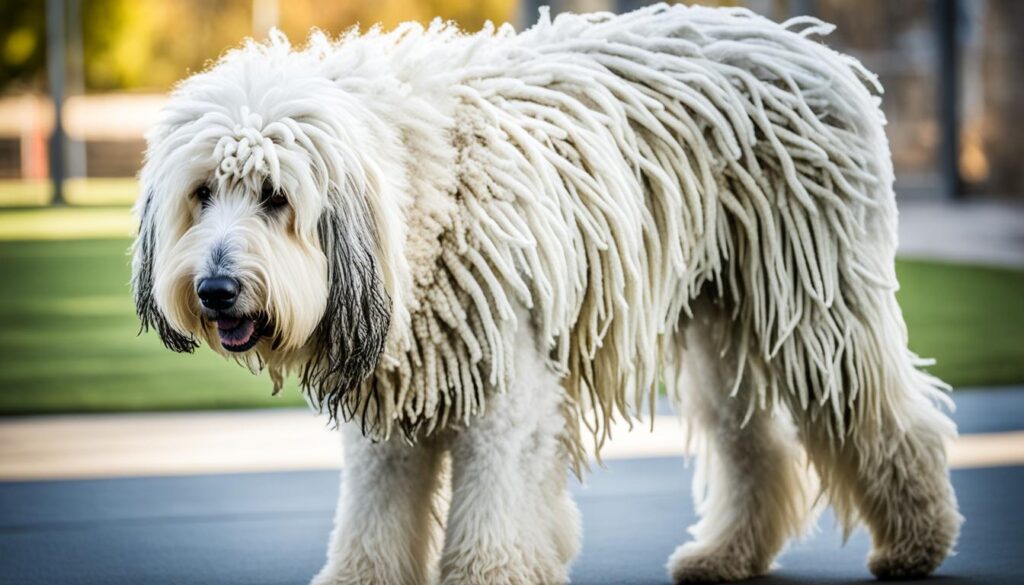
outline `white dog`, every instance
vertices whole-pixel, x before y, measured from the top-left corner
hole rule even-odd
[[[612,419],[636,417],[662,382],[701,435],[700,520],[667,565],[676,583],[728,581],[765,573],[788,540],[800,534],[815,509],[816,480],[848,529],[863,520],[874,539],[868,566],[879,577],[928,575],[951,552],[961,520],[948,478],[945,445],[956,429],[934,402],[946,400],[942,383],[917,369],[894,293],[895,208],[891,162],[874,77],[857,62],[812,39],[831,28],[810,18],[778,25],[746,11],[659,6],[624,15],[563,15],[517,35],[509,26],[466,36],[450,25],[402,25],[392,32],[349,33],[335,42],[315,33],[305,49],[295,50],[277,33],[269,43],[248,43],[178,86],[148,139],[133,282],[138,314],[175,351],[190,351],[201,341],[255,370],[267,369],[277,389],[294,372],[315,404],[344,423],[345,479],[321,584],[550,584],[566,582],[581,534],[578,513],[567,491],[567,468],[582,466],[584,436],[603,444]]]

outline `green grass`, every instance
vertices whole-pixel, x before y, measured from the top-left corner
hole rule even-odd
[[[134,178],[93,178],[85,179],[77,178],[64,181],[65,200],[72,205],[130,205],[137,197],[138,183]],[[20,207],[48,205],[52,198],[52,183],[47,180],[0,180],[0,207]]]
[[[127,254],[129,240],[123,239],[0,241],[0,414],[259,407],[302,404],[302,399],[293,381],[278,398],[270,398],[271,383],[265,376],[255,377],[203,347],[194,355],[179,355],[164,349],[154,333],[136,337],[138,327],[128,289],[129,271]],[[939,359],[934,372],[957,386],[1024,383],[1024,272],[932,263],[903,261],[898,267],[903,287],[899,294],[911,334],[911,347],[921,355]]]
[[[257,377],[203,347],[193,355],[176,354],[163,348],[155,333],[139,336],[129,291],[128,239],[0,242],[0,414],[261,407],[302,404],[300,394],[290,385],[279,398],[270,397],[271,383],[266,377]]]
[[[131,236],[135,227],[135,222],[130,209],[126,207],[69,207],[29,208],[3,211],[0,215],[0,240],[66,240],[102,238],[122,238]]]
[[[902,287],[897,294],[908,328],[911,348],[919,355],[936,359],[938,363],[930,370],[955,386],[1024,384],[1024,271],[906,260],[897,262],[897,271]]]

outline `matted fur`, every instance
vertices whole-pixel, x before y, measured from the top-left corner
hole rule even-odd
[[[817,41],[832,28],[810,17],[777,24],[746,11],[660,5],[625,15],[562,15],[516,35],[509,26],[466,35],[450,24],[404,25],[389,33],[353,31],[336,40],[314,33],[305,49],[293,49],[281,35],[228,52],[210,69],[181,83],[149,139],[132,282],[143,327],[154,326],[170,349],[189,352],[201,338],[218,348],[212,325],[200,319],[193,288],[205,260],[201,250],[227,246],[251,294],[241,302],[273,317],[274,334],[240,359],[256,370],[267,365],[277,388],[288,373],[298,373],[313,402],[333,415],[361,421],[363,433],[385,441],[399,428],[410,440],[473,422],[494,394],[506,393],[514,376],[516,306],[528,308],[537,343],[564,385],[568,446],[577,465],[582,459],[581,419],[600,448],[615,417],[633,420],[662,381],[677,396],[679,325],[690,317],[691,303],[704,295],[726,309],[731,323],[720,347],[735,365],[731,393],[746,402],[742,425],[758,412],[787,406],[805,435],[816,437],[811,458],[839,460],[852,440],[858,456],[839,469],[822,466],[822,478],[848,527],[858,505],[833,474],[885,460],[908,444],[878,438],[924,426],[938,443],[955,435],[953,424],[930,402],[946,402],[942,383],[918,369],[894,295],[895,212],[893,175],[875,78],[857,62]],[[268,180],[290,198],[287,214],[269,218],[246,198]],[[216,203],[206,215],[188,195],[203,181],[213,186]]]
[[[728,302],[737,321],[747,324],[734,348],[750,359],[737,360],[756,384],[749,408],[767,408],[786,392],[804,408],[816,401],[835,440],[851,426],[870,425],[880,411],[902,412],[888,404],[920,394],[942,399],[941,384],[916,370],[892,291],[896,286],[891,259],[895,244],[892,169],[873,74],[812,38],[832,28],[806,17],[779,25],[746,11],[657,6],[620,17],[563,15],[516,36],[510,27],[467,35],[439,21],[426,30],[409,23],[390,33],[349,34],[334,42],[314,34],[307,49],[295,52],[281,37],[230,52],[210,71],[186,81],[151,141],[143,183],[172,181],[152,174],[174,170],[152,165],[156,152],[204,146],[184,123],[201,104],[207,78],[243,75],[258,64],[272,83],[289,84],[305,73],[304,88],[277,87],[279,108],[298,106],[301,116],[261,126],[265,112],[241,120],[225,106],[227,145],[254,133],[248,158],[225,156],[225,136],[206,131],[218,147],[208,163],[223,180],[287,172],[286,147],[309,141],[302,152],[322,156],[311,178],[297,171],[288,189],[325,202],[309,203],[302,229],[312,234],[320,206],[369,207],[369,217],[350,219],[349,226],[370,225],[384,263],[367,274],[384,279],[393,310],[389,349],[366,384],[324,362],[280,363],[266,355],[272,367],[305,369],[304,383],[327,410],[366,417],[368,430],[386,438],[394,427],[434,430],[456,420],[466,422],[485,405],[485,384],[503,392],[510,374],[509,326],[515,301],[531,308],[554,365],[567,376],[566,387],[601,443],[614,415],[630,416],[662,379],[672,386],[664,346],[692,299],[706,289]],[[173,350],[188,349],[186,319],[172,319],[170,329],[154,311],[145,255],[153,253],[153,232],[145,228],[162,203],[147,195],[140,204],[143,227],[137,248],[135,285],[142,322],[157,326]],[[900,361],[901,367],[873,368],[879,358]],[[343,91],[316,94],[327,83]],[[325,154],[321,141],[344,150]]]

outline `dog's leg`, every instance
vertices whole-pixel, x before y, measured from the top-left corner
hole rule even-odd
[[[679,547],[668,560],[669,575],[677,583],[712,583],[739,580],[766,573],[787,540],[802,533],[811,512],[807,475],[791,424],[763,410],[755,410],[744,425],[750,403],[747,384],[742,383],[736,396],[729,396],[737,370],[736,352],[721,353],[722,334],[729,324],[726,316],[708,301],[702,300],[694,305],[694,316],[684,331],[683,367],[684,383],[680,406],[702,438],[694,489],[700,521],[690,529],[695,539]]]
[[[881,420],[870,424],[855,425],[839,445],[827,433],[828,412],[818,411],[817,420],[807,420],[801,431],[808,452],[818,471],[832,503],[849,528],[859,516],[867,525],[873,541],[873,549],[867,562],[872,573],[883,579],[922,577],[934,571],[950,552],[954,544],[962,521],[948,474],[944,441],[953,434],[951,423],[925,396],[907,394],[904,399],[892,402],[889,407],[900,412],[880,412]],[[808,411],[804,418],[812,418]]]
[[[439,536],[440,524],[434,516],[434,497],[437,487],[441,457],[439,449],[430,442],[409,446],[399,436],[376,444],[361,434],[358,423],[344,424],[345,467],[334,527],[328,548],[326,565],[312,581],[313,585],[421,585],[428,583],[433,573],[430,569],[432,551],[436,551],[434,537]]]
[[[468,428],[456,432],[451,443],[452,467],[452,498],[441,567],[444,585],[554,585],[567,582],[569,564],[577,552],[580,528],[579,515],[567,489],[568,464],[566,451],[560,440],[566,428],[561,408],[563,391],[555,375],[547,369],[529,334],[525,316],[520,316],[516,342],[516,380],[508,392],[489,396],[485,413],[473,420]]]

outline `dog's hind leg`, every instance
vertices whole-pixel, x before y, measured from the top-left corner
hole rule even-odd
[[[580,517],[568,490],[568,454],[562,442],[566,421],[561,409],[564,393],[556,375],[547,368],[543,354],[536,349],[525,313],[520,313],[516,345],[516,378],[506,392],[487,396],[486,411],[470,422],[468,428],[453,431],[451,442],[452,476],[452,497],[441,566],[443,585],[557,585],[568,581],[568,568],[579,547]]]
[[[342,431],[345,449],[345,467],[334,527],[328,547],[326,564],[311,585],[422,585],[431,581],[437,570],[430,563],[435,562],[441,523],[437,521],[434,498],[438,488],[441,463],[441,448],[429,441],[410,446],[400,437],[392,437],[389,441],[376,442],[362,435],[358,421],[344,424]]]
[[[730,395],[738,369],[736,351],[722,352],[723,335],[730,324],[726,315],[704,298],[694,305],[694,317],[685,327],[682,359],[683,381],[680,407],[695,429],[700,449],[694,489],[700,521],[689,529],[695,539],[679,547],[668,560],[669,575],[677,583],[710,583],[740,580],[768,572],[773,560],[789,539],[802,533],[811,514],[809,478],[791,424],[770,411],[757,408],[750,413],[750,388],[742,380],[735,395]]]
[[[950,552],[955,542],[962,520],[948,475],[945,442],[956,434],[953,425],[929,398],[933,383],[914,368],[902,344],[893,342],[878,352],[855,346],[852,351],[876,357],[870,367],[870,385],[860,388],[856,398],[869,403],[849,405],[843,412],[849,419],[842,433],[836,430],[835,411],[828,406],[811,404],[805,410],[794,404],[792,409],[808,454],[815,465],[832,504],[849,531],[859,518],[868,526],[874,546],[868,561],[869,569],[879,578],[911,578],[924,576],[934,571]]]

